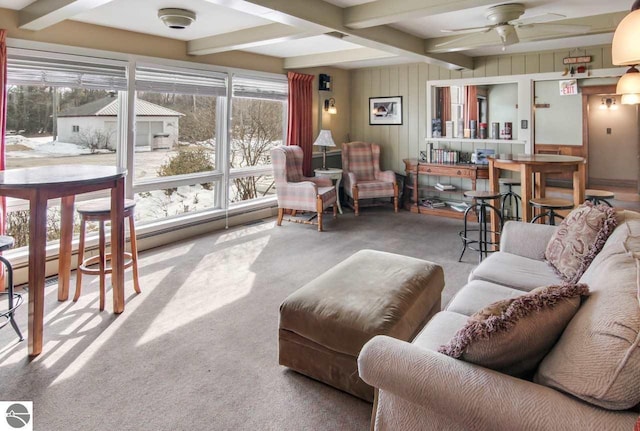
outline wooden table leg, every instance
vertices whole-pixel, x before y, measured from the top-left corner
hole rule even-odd
[[[586,164],[583,162],[578,164],[578,169],[573,172],[573,193],[574,205],[577,207],[583,203],[585,199],[586,175]]]
[[[532,212],[529,203],[532,197],[532,168],[527,164],[522,164],[520,168],[521,176],[522,210],[522,220],[525,222],[530,222],[532,218]]]
[[[69,282],[71,267],[72,241],[73,237],[74,205],[75,195],[62,197],[61,202],[61,220],[60,224],[61,232],[59,253],[58,284],[58,301],[66,301],[69,296]]]
[[[41,353],[43,344],[44,295],[45,283],[46,250],[47,232],[47,197],[33,189],[30,201],[29,272],[28,279],[29,283],[28,308],[28,352],[30,356],[35,356]]]
[[[499,185],[500,169],[495,166],[495,160],[491,158],[489,160],[489,185],[491,193],[499,193]],[[490,211],[491,237],[491,241],[495,244],[499,242],[498,234],[501,230],[500,221],[494,211]],[[501,200],[497,198],[496,203],[496,208],[500,211],[500,204]]]
[[[112,275],[113,305],[114,313],[118,314],[124,312],[124,219],[124,178],[121,178],[116,181],[115,187],[111,189],[111,233]]]

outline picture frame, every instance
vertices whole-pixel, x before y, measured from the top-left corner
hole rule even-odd
[[[402,96],[394,96],[392,97],[369,97],[369,125],[403,125]]]

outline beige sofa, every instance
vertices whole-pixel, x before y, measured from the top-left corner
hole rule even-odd
[[[618,225],[580,280],[588,285],[591,292],[552,349],[539,366],[533,380],[520,379],[437,353],[438,347],[446,343],[474,312],[497,300],[520,295],[536,287],[559,283],[560,279],[543,260],[544,250],[556,227],[544,225],[508,222],[504,228],[499,252],[484,260],[470,275],[469,282],[442,311],[434,316],[411,344],[384,336],[375,337],[363,347],[358,360],[360,377],[379,390],[374,407],[374,426],[376,430],[618,430],[632,431],[637,419],[640,399],[640,311],[638,287],[640,248],[640,213],[625,211],[617,214]]]

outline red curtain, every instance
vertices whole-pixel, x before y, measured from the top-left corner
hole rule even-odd
[[[296,145],[301,147],[303,151],[303,172],[305,176],[313,176],[312,166],[311,168],[313,139],[312,110],[312,85],[314,76],[292,72],[288,72],[288,122],[287,145]]]
[[[0,85],[2,89],[0,96],[0,171],[5,170],[5,141],[7,113],[7,59],[6,36],[6,30],[0,28]],[[6,201],[5,197],[2,197],[0,203],[1,208],[0,215],[0,234],[4,236],[6,228]]]
[[[465,120],[466,128],[470,128],[470,120],[478,120],[478,113],[477,90],[477,86],[465,86],[465,114],[464,116]],[[479,130],[479,124],[476,124],[476,130]]]

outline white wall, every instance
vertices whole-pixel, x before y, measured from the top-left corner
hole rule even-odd
[[[534,87],[534,104],[550,104],[549,108],[536,108],[534,117],[535,127],[534,139],[536,144],[582,145],[582,98],[581,94],[561,96],[559,88],[559,80],[537,81]]]
[[[506,84],[499,84],[488,86],[488,136],[491,136],[491,122],[500,122],[500,129],[504,129],[505,122],[512,122],[512,139],[518,139],[518,91],[517,84],[512,83]]]

